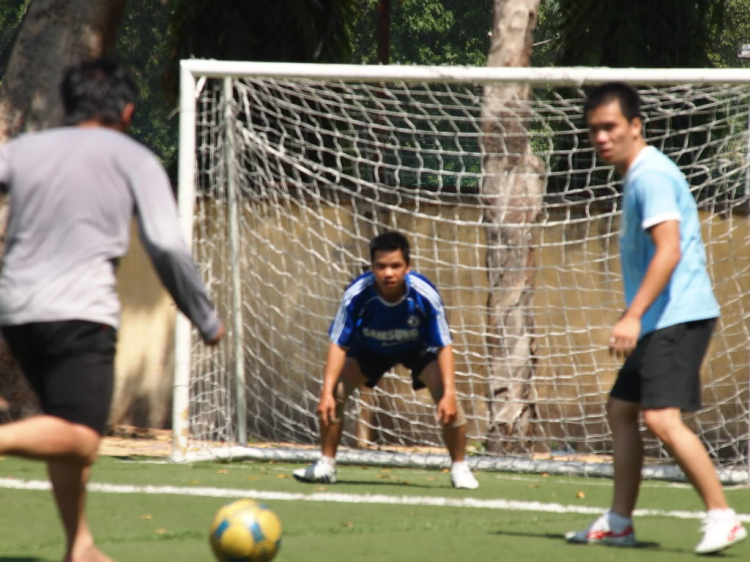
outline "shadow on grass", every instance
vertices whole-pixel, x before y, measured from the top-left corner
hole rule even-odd
[[[580,547],[609,548],[617,549],[624,548],[632,548],[641,550],[659,550],[665,552],[686,553],[689,551],[678,549],[668,549],[662,548],[659,542],[638,541],[635,547],[621,547],[597,544],[591,544],[569,543],[563,534],[545,533],[535,533],[512,531],[494,531],[490,534],[501,536],[509,536],[535,538],[541,538],[551,540],[557,540],[569,545],[571,548]]]
[[[44,559],[33,557],[12,557],[0,556],[0,562],[48,562]]]
[[[662,547],[661,543],[648,541],[638,541],[634,547],[620,547],[607,545],[597,544],[568,543],[563,534],[543,533],[534,533],[511,531],[494,531],[489,534],[500,536],[510,536],[554,540],[560,541],[567,544],[571,548],[595,548],[612,549],[616,550],[630,548],[636,550],[653,551],[682,554],[694,556],[693,548],[689,546],[684,549]],[[711,558],[715,560],[720,559],[730,559],[736,556],[734,549],[711,554]]]
[[[436,486],[414,483],[406,481],[392,480],[388,480],[386,479],[381,481],[375,480],[362,480],[338,479],[336,484],[330,484],[310,482],[306,482],[297,480],[297,482],[303,485],[307,485],[328,486],[337,487],[341,485],[364,486],[380,486],[403,487],[414,488],[435,489],[439,489],[441,486]],[[0,562],[3,562],[1,558],[0,557]]]

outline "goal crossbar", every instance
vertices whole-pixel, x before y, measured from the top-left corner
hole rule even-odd
[[[665,85],[692,84],[696,85],[721,84],[750,84],[750,69],[692,68],[674,68],[662,69],[591,67],[496,67],[364,65],[223,61],[196,59],[181,60],[181,71],[196,77],[220,78],[253,76],[258,78],[315,79],[350,81],[385,82],[404,80],[412,82],[451,83],[472,83],[477,84],[522,82],[534,85],[576,86],[593,85],[616,80],[636,85],[658,84]]]

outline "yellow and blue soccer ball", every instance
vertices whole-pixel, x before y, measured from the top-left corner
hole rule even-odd
[[[221,562],[269,562],[274,558],[280,547],[282,530],[280,521],[276,513],[266,506],[244,498],[221,507],[217,512],[212,524],[210,534],[210,543],[216,558]]]

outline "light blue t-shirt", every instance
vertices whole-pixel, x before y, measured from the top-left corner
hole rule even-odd
[[[699,218],[696,204],[683,174],[669,158],[657,149],[649,146],[641,150],[630,167],[624,179],[623,202],[620,247],[626,302],[630,306],[645,276],[648,267],[655,253],[655,246],[647,229],[669,220],[680,221],[680,240],[681,258],[666,287],[643,316],[641,337],[653,331],[681,323],[718,317],[720,312],[706,267],[706,257],[701,235]]]

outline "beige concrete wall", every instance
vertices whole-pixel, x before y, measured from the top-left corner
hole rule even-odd
[[[130,251],[121,261],[118,271],[118,286],[122,307],[121,327],[119,334],[116,361],[116,386],[110,418],[111,423],[122,423],[144,427],[163,428],[171,422],[171,402],[173,359],[173,340],[175,305],[160,283],[152,266],[138,238],[137,231],[132,228]]]
[[[344,287],[361,270],[372,226],[351,203],[335,205],[320,201],[301,208],[292,200],[248,204],[243,213],[245,237],[241,249],[247,372],[257,376],[249,386],[249,412],[258,433],[297,439],[303,427],[314,433],[314,421],[301,412],[314,410],[327,342],[326,331]],[[547,211],[545,224],[535,229],[537,268],[534,308],[538,334],[538,365],[535,386],[540,422],[536,427],[537,436],[585,438],[604,432],[603,403],[618,366],[606,351],[608,332],[622,309],[616,222],[607,216],[591,219]],[[376,212],[378,220],[408,233],[414,245],[414,268],[432,278],[442,291],[456,336],[459,389],[476,398],[464,404],[473,418],[471,433],[481,436],[486,413],[485,308],[487,297],[484,226],[474,206],[427,205],[422,202],[418,208],[404,203],[402,208]],[[704,235],[723,315],[703,376],[713,386],[705,392],[706,404],[721,404],[692,421],[704,429],[713,424],[722,441],[731,442],[746,426],[748,363],[747,350],[750,277],[750,230],[745,217],[704,217]],[[123,304],[123,327],[118,359],[118,392],[112,421],[142,421],[160,427],[168,420],[173,306],[160,289],[141,250],[136,245],[120,269]],[[431,431],[432,409],[426,396],[412,396],[405,376],[387,379],[379,396],[367,398],[374,407],[368,419],[384,426],[380,439],[389,440],[389,426],[405,432],[407,442]],[[210,243],[205,250],[217,259],[209,274],[217,281],[229,271],[225,236],[226,216],[219,210],[204,207],[199,236]],[[229,298],[221,297],[218,304],[227,323],[231,322]],[[228,345],[222,351],[229,366],[234,361]],[[405,412],[403,419],[390,419],[393,409]],[[214,281],[216,290],[229,283]]]
[[[131,424],[146,427],[164,427],[170,422],[173,349],[174,304],[161,286],[133,228],[130,252],[122,259],[118,274],[119,291],[122,304],[122,324],[119,336],[116,363],[116,385],[110,422]],[[38,413],[38,404],[4,342],[0,337],[0,423]]]

